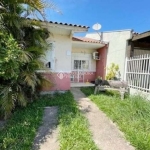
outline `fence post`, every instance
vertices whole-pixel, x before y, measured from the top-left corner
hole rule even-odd
[[[124,81],[126,81],[127,68],[127,66],[128,58],[126,56],[125,62],[125,66],[124,77]]]

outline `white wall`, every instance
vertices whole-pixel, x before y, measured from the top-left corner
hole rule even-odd
[[[53,47],[48,49],[50,50],[48,52],[47,50],[46,57],[46,61],[50,61],[52,62],[52,66],[54,66],[52,71],[57,72],[71,72],[71,56],[72,42],[72,38],[71,40],[70,36],[64,35],[53,34],[55,35],[50,35],[50,36],[47,40],[48,43],[53,43]],[[50,52],[51,51],[53,52]]]
[[[123,30],[121,31],[104,32],[103,31],[102,36],[103,37],[102,41],[109,42],[109,45],[107,54],[107,58],[106,67],[109,67],[111,64],[112,63],[118,64],[120,69],[121,77],[123,80],[124,76],[125,59],[125,57],[129,57],[127,51],[127,40],[131,38],[131,30]],[[93,38],[99,40],[100,38],[100,36],[96,33],[90,33],[92,34],[87,34],[86,37]]]
[[[137,95],[142,97],[146,100],[150,100],[150,94],[143,91],[141,91],[137,89],[130,88],[130,94],[133,95]]]
[[[74,57],[79,57],[77,58],[81,60],[84,59],[89,60],[90,66],[89,70],[86,71],[89,71],[96,72],[96,59],[95,61],[92,57],[93,52],[97,51],[92,49],[77,48],[73,47],[72,50],[72,62],[74,59]]]

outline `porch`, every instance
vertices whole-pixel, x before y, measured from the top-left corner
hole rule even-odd
[[[70,79],[71,77],[71,82],[75,82],[75,83],[79,82],[83,82],[83,83],[87,82],[91,82],[94,81],[97,76],[101,76],[103,79],[105,75],[106,60],[107,58],[107,44],[102,41],[92,39],[84,37],[73,37],[72,42],[71,61],[71,74]]]
[[[91,87],[96,85],[89,82],[85,82],[87,83],[71,83],[70,87]]]

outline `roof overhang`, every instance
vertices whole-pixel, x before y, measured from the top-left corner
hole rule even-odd
[[[69,35],[74,33],[78,33],[87,32],[89,27],[79,25],[65,24],[59,24],[47,22],[42,22],[42,26],[45,28],[47,28],[49,32],[55,34],[53,33],[58,34],[64,34]]]
[[[70,35],[71,38],[74,32],[75,33],[80,33],[88,31],[89,27],[88,26],[73,24],[59,22],[47,21],[39,20],[28,18],[27,18],[29,22],[31,20],[36,22],[36,21],[40,23],[42,27],[48,29],[49,32],[53,34],[53,33],[58,34],[63,34]]]
[[[72,41],[72,44],[73,48],[78,48],[91,49],[96,50],[105,46],[107,44],[101,43],[94,43],[84,42],[76,41]]]
[[[78,48],[83,48],[96,50],[97,49],[104,47],[107,43],[103,42],[104,41],[96,40],[91,38],[83,37],[73,37],[72,39],[72,43],[73,47]]]
[[[135,34],[137,35],[133,36],[132,41],[135,41],[140,40],[144,38],[150,37],[150,31],[145,32],[140,34]]]

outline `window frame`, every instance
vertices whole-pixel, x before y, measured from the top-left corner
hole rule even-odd
[[[84,59],[74,59],[73,62],[73,70],[90,70],[90,60]],[[76,67],[75,66],[75,61],[79,61],[80,62],[79,67],[80,68]],[[82,66],[84,66],[83,61],[88,62],[87,66],[88,64],[88,67],[86,68]]]

